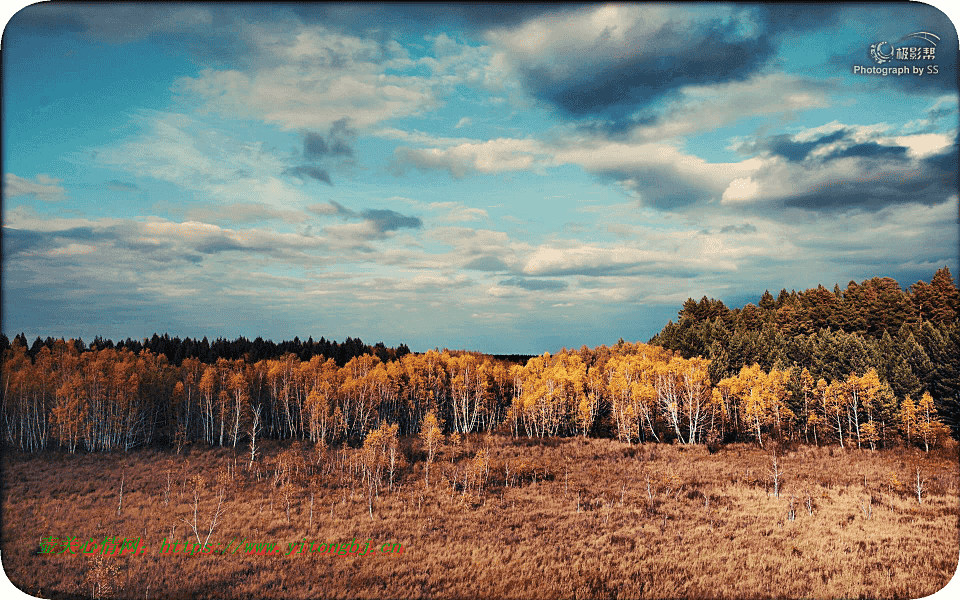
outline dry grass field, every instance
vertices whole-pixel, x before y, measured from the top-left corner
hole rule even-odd
[[[386,479],[370,505],[365,485],[351,464],[356,450],[267,445],[251,470],[247,451],[188,447],[180,454],[155,450],[89,455],[4,453],[2,563],[9,578],[28,594],[46,598],[569,598],[921,598],[942,588],[956,571],[958,560],[958,466],[956,446],[929,452],[904,449],[876,451],[804,446],[781,448],[775,470],[772,450],[732,444],[711,455],[705,447],[624,444],[613,440],[576,438],[535,440],[480,435],[443,447],[430,468],[430,485],[425,484],[425,455],[418,440],[402,440],[403,461],[391,487]],[[222,491],[225,495],[209,543],[226,545],[233,538],[276,543],[282,555],[296,542],[401,542],[403,554],[267,556],[238,554],[159,555],[162,538],[184,541],[196,535],[191,527],[196,497],[199,537],[206,537]],[[104,559],[40,552],[41,537],[144,538],[145,553]],[[919,502],[916,488],[918,467],[922,489]],[[278,472],[275,465],[282,454],[286,466]]]

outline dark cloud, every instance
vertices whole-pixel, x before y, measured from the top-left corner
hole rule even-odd
[[[851,168],[849,176],[829,181],[821,181],[808,189],[800,191],[783,199],[783,206],[800,208],[812,211],[841,211],[853,208],[874,211],[896,204],[918,203],[930,206],[939,204],[957,193],[957,166],[958,146],[955,142],[940,153],[920,159],[911,158],[907,146],[887,145],[871,141],[855,143],[851,132],[842,130],[810,142],[797,142],[788,136],[777,136],[759,141],[755,147],[783,156],[815,179],[818,171],[837,159],[859,159]],[[810,156],[816,148],[832,142],[840,142],[837,150],[822,156]]]
[[[908,148],[901,146],[884,145],[873,142],[854,143],[852,132],[846,129],[840,129],[831,133],[809,141],[798,141],[788,134],[775,135],[759,141],[755,144],[742,146],[738,151],[750,153],[758,152],[779,155],[794,163],[806,161],[814,151],[821,147],[838,142],[845,143],[846,147],[834,151],[815,160],[825,162],[829,160],[848,157],[901,159],[906,160]]]
[[[353,151],[341,131],[349,131],[337,126],[342,121],[337,121],[331,129],[331,133],[326,141],[320,134],[312,132],[305,132],[304,139],[304,157],[309,160],[316,160],[328,155],[335,156],[353,156]]]
[[[360,215],[363,219],[374,224],[379,231],[383,232],[406,228],[418,229],[422,228],[422,221],[418,217],[406,216],[391,210],[383,209],[363,210]]]
[[[335,201],[331,201],[327,204],[318,204],[305,207],[310,212],[320,215],[333,215],[352,220],[362,220],[372,224],[378,235],[403,228],[418,229],[423,227],[422,221],[419,217],[408,216],[389,209],[366,209],[359,212],[350,209]]]
[[[17,255],[22,254],[44,245],[49,238],[42,232],[3,227],[3,234],[2,239],[4,255],[7,259]]]
[[[536,54],[518,54],[514,57],[522,85],[529,94],[568,117],[605,134],[616,135],[640,125],[651,125],[669,117],[656,113],[656,104],[674,97],[687,85],[704,85],[743,81],[763,72],[774,63],[778,50],[786,40],[794,40],[797,32],[821,28],[835,20],[844,7],[812,4],[766,6],[761,4],[705,5],[669,5],[667,15],[641,17],[634,25],[618,25],[616,44],[603,34],[592,40],[575,41],[577,33],[568,32],[569,44],[559,43]],[[509,27],[508,23],[487,23],[496,36],[497,28]],[[563,19],[544,20],[547,27]],[[576,12],[581,7],[574,7],[564,12]],[[585,10],[595,10],[595,4]],[[527,15],[525,20],[539,15]]]
[[[330,129],[329,134],[332,139],[341,139],[344,137],[353,137],[356,135],[356,131],[349,126],[350,118],[344,117],[332,123]]]
[[[536,65],[521,67],[520,74],[525,88],[535,97],[556,107],[567,116],[576,117],[608,115],[616,121],[622,120],[639,107],[644,107],[654,100],[671,95],[684,85],[692,83],[703,84],[744,80],[762,67],[772,55],[773,47],[767,38],[738,39],[735,25],[726,25],[718,20],[695,30],[670,22],[644,41],[644,45],[629,57],[612,59],[606,64],[587,63],[571,77],[564,69],[561,75],[548,66]],[[678,52],[662,53],[659,48],[675,46],[677,38],[686,40],[688,46]]]
[[[356,133],[349,125],[349,118],[342,118],[333,123],[326,138],[318,133],[310,131],[303,131],[303,160],[314,163],[291,167],[284,170],[284,174],[298,177],[302,179],[309,177],[328,184],[333,185],[329,172],[318,164],[328,156],[353,157],[353,151],[347,139],[355,137]]]
[[[923,167],[919,169],[906,168],[899,162],[871,177],[860,175],[845,180],[832,182],[818,186],[810,191],[786,198],[783,202],[785,206],[817,211],[841,211],[853,208],[874,211],[894,204],[918,203],[930,206],[940,204],[956,192],[957,171],[956,154],[951,160],[944,155],[920,161]]]
[[[225,67],[249,66],[252,61],[260,60],[257,46],[249,36],[237,35],[244,23],[267,22],[277,19],[281,12],[266,5],[246,4],[154,3],[38,3],[22,9],[10,21],[14,31],[21,30],[36,34],[56,36],[77,35],[112,44],[123,44],[147,39],[157,44],[166,51],[177,55],[188,52],[205,63]],[[12,30],[8,26],[5,35]]]
[[[891,146],[881,145],[874,142],[869,142],[851,146],[843,150],[833,153],[824,159],[850,157],[857,157],[874,158],[878,157],[899,158],[906,158],[907,148],[902,146]]]
[[[3,227],[3,239],[4,255],[8,258],[21,254],[30,253],[41,253],[61,246],[65,243],[76,242],[92,242],[115,237],[112,233],[95,230],[90,227],[79,227],[56,231],[40,231]]]
[[[329,150],[328,145],[321,135],[307,131],[304,136],[304,149],[303,154],[307,159],[319,158],[327,154]]]
[[[322,168],[312,165],[299,165],[299,166],[287,168],[282,172],[286,175],[296,176],[302,180],[310,178],[329,184],[327,185],[333,185],[332,181],[328,172]]]
[[[497,285],[517,287],[531,291],[558,291],[568,288],[568,283],[564,281],[555,279],[541,279],[521,277],[513,277],[508,279],[500,281]]]
[[[930,174],[933,179],[946,190],[952,190],[956,193],[960,184],[958,181],[958,175],[960,175],[960,169],[958,169],[958,157],[960,157],[960,138],[953,145],[947,148],[945,152],[925,158],[921,162],[922,170]]]
[[[705,180],[691,177],[667,166],[654,164],[605,169],[596,173],[601,179],[611,179],[617,181],[637,198],[641,205],[667,210],[678,209],[692,205],[705,203],[721,194],[723,190]]]
[[[574,4],[555,5],[547,4],[514,4],[400,3],[386,6],[366,3],[338,4],[322,3],[297,3],[289,6],[290,10],[300,17],[304,22],[317,23],[343,31],[372,33],[378,30],[387,33],[414,31],[441,26],[459,26],[467,29],[468,33],[476,35],[491,27],[513,26],[546,13],[569,12],[579,7]]]
[[[642,20],[631,28],[621,32],[627,49],[601,38],[590,48],[579,47],[579,56],[562,47],[545,56],[532,57],[519,68],[522,83],[530,94],[569,117],[586,121],[595,121],[594,125],[613,133],[641,124],[651,124],[660,119],[648,111],[653,102],[674,96],[682,86],[742,81],[758,73],[771,62],[784,36],[792,32],[821,27],[838,9],[834,7],[808,5],[777,7],[733,5],[734,16],[709,13],[695,6],[688,14],[667,19],[657,28]]]
[[[773,136],[766,141],[765,145],[766,149],[775,154],[782,156],[792,162],[798,162],[804,160],[810,153],[820,146],[833,143],[846,137],[847,133],[845,130],[841,129],[830,134],[822,136],[815,140],[804,142],[795,141],[790,135],[784,134]]]
[[[77,241],[96,241],[104,238],[104,233],[91,227],[76,227],[51,233],[55,236],[55,237]]]

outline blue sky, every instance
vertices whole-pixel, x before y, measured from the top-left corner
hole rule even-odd
[[[97,4],[31,5],[10,18],[3,35],[3,332],[32,336],[137,338],[165,332],[183,337],[346,338],[426,349],[437,347],[528,353],[651,338],[688,297],[714,296],[735,307],[771,292],[891,275],[905,287],[946,265],[957,276],[957,32],[949,18],[932,6],[914,3],[865,5],[650,4],[521,6]],[[897,47],[933,48],[931,59],[875,61],[869,47],[882,41],[881,55]],[[909,68],[909,76],[854,73],[854,66]],[[936,45],[907,35],[934,32]]]

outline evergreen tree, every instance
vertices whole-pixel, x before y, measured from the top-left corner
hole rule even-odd
[[[797,318],[803,331],[808,333],[825,328],[839,329],[843,324],[840,317],[841,301],[821,285],[814,289],[807,290],[798,295],[800,308]]]
[[[759,308],[764,310],[771,311],[776,309],[777,307],[776,301],[770,293],[769,290],[765,290],[758,304]]]
[[[948,268],[944,267],[936,272],[930,284],[919,281],[911,286],[912,301],[922,318],[937,323],[951,323],[955,321],[960,310],[960,295]]]
[[[923,386],[920,380],[914,373],[904,357],[899,354],[898,347],[894,340],[886,330],[877,344],[878,356],[882,359],[878,361],[878,373],[890,386],[896,396],[902,398],[908,395],[918,398],[922,392]]]
[[[905,325],[898,334],[896,342],[895,354],[904,360],[919,381],[922,387],[922,391],[928,391],[927,387],[927,383],[933,375],[934,369],[933,365],[923,348],[917,341],[912,332]]]

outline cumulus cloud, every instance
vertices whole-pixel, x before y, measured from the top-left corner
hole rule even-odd
[[[612,132],[660,120],[657,107],[682,95],[686,88],[734,85],[765,74],[785,34],[819,26],[840,8],[827,6],[798,10],[792,7],[766,7],[758,5],[591,5],[545,13],[519,23],[490,28],[484,37],[499,52],[530,95],[569,118],[602,124]],[[820,99],[807,93],[807,86],[780,91],[788,105],[819,104]],[[749,106],[771,106],[744,96]],[[701,112],[702,118],[711,119],[709,112]]]
[[[462,178],[472,172],[489,173],[529,170],[539,161],[545,160],[546,156],[536,141],[529,139],[498,138],[484,142],[471,142],[445,148],[432,148],[424,149],[401,146],[394,151],[392,167],[397,174],[403,173],[409,166],[422,170],[446,170],[454,178]]]
[[[745,119],[766,115],[782,115],[786,120],[803,111],[830,106],[829,92],[833,90],[822,82],[783,73],[757,73],[746,79],[704,84],[689,82],[678,88],[670,100],[661,107],[648,109],[644,122],[630,123],[631,127],[620,132],[622,136],[633,141],[655,142],[717,129]],[[618,134],[615,124],[601,123],[592,128],[605,135]]]
[[[245,36],[254,47],[259,60],[245,69],[204,69],[196,76],[178,79],[176,89],[184,97],[201,102],[208,109],[219,113],[245,116],[276,124],[285,129],[326,129],[347,116],[355,127],[363,128],[388,119],[413,115],[439,104],[437,81],[415,75],[399,74],[414,66],[404,49],[395,42],[381,44],[377,40],[333,31],[322,26],[287,23],[270,25],[260,23],[243,25]]]
[[[638,198],[643,205],[669,210],[710,202],[719,198],[732,180],[750,175],[759,165],[759,160],[749,159],[734,163],[713,163],[682,151],[668,143],[633,143],[602,140],[580,140],[555,151],[553,161],[563,164],[576,164],[597,175],[617,181],[625,191]]]
[[[744,79],[764,65],[771,55],[773,48],[759,21],[757,11],[749,7],[724,6],[696,7],[637,5],[607,5],[588,7],[566,15],[546,14],[513,27],[494,29],[487,34],[487,41],[506,52],[508,60],[532,95],[569,116],[605,115],[623,119],[637,108],[672,93],[683,84],[695,81],[702,83]]]
[[[760,196],[760,187],[751,177],[735,178],[721,196],[722,203],[727,204],[731,204],[745,202],[752,202]]]
[[[749,175],[733,180],[723,193],[722,203],[726,205],[749,204],[773,207],[791,206],[814,211],[833,211],[859,209],[875,211],[892,204],[920,203],[930,205],[939,204],[956,193],[956,158],[958,150],[955,139],[942,134],[922,134],[906,136],[892,136],[877,128],[860,128],[831,124],[829,134],[823,128],[794,135],[782,134],[760,139],[749,147],[763,156]]]
[[[38,200],[49,201],[62,201],[66,196],[64,188],[58,184],[62,181],[44,174],[38,174],[33,181],[18,176],[12,173],[5,173],[3,190],[6,197],[30,197]]]

